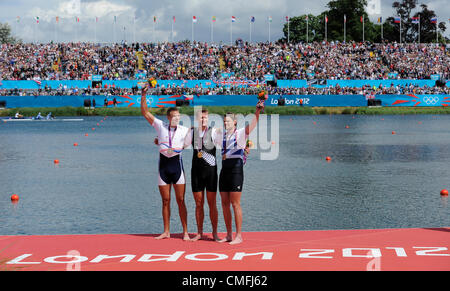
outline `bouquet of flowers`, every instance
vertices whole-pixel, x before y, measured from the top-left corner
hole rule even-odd
[[[258,97],[258,101],[259,100],[256,106],[258,108],[262,108],[262,113],[264,113],[264,103],[268,98],[268,93],[264,90],[260,92],[257,97]]]
[[[247,157],[248,156],[250,152],[250,148],[253,148],[253,142],[251,140],[247,140],[246,144],[246,148],[244,150],[244,156],[243,161],[244,159],[244,164],[246,163]]]
[[[157,83],[156,79],[152,77],[153,78],[149,78],[148,80],[148,84],[150,85],[150,88],[155,88],[157,84]]]

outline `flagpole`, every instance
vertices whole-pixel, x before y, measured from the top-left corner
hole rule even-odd
[[[401,20],[402,20],[400,16],[400,45],[402,43],[402,39],[401,30]]]
[[[362,22],[363,26],[363,41],[364,43],[365,39],[364,35],[365,37],[364,32],[364,15],[362,16],[363,18],[362,17],[363,24]]]
[[[249,24],[250,28],[250,44],[252,41],[252,23],[250,20],[250,26]]]
[[[327,43],[327,16],[325,16],[325,40]]]
[[[97,43],[97,16],[95,20],[94,31],[94,43]]]
[[[418,42],[420,45],[420,13],[419,15],[418,30]]]
[[[136,20],[135,15],[133,18],[133,43],[136,43],[135,30],[135,26]]]
[[[191,34],[192,42],[192,46],[194,42],[194,22],[192,19],[192,32],[191,30],[192,36]]]
[[[269,20],[269,44],[270,42],[271,38],[270,40],[270,35],[271,33],[270,32],[271,20]]]
[[[438,21],[436,16],[436,43],[438,43],[438,29],[437,31],[438,25]]]
[[[213,26],[214,22],[211,20],[211,43],[213,43]]]
[[[344,42],[346,42],[346,16],[344,13]]]
[[[230,27],[230,45],[232,45],[232,26],[233,20],[231,20]]]
[[[288,16],[288,44],[290,41],[290,29],[289,25],[290,21],[290,19]]]
[[[309,41],[309,28],[308,24],[309,20],[309,16],[307,15],[306,21],[307,27],[307,35],[306,33],[307,44]]]

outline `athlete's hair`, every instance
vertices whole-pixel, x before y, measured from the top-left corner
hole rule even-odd
[[[227,112],[224,116],[225,117],[229,117],[233,119],[235,121],[237,121],[236,115],[235,114],[231,112]]]
[[[224,116],[224,118],[229,117],[234,121],[234,124],[236,127],[237,123],[237,119],[236,114],[235,114],[231,112],[227,112]]]
[[[169,107],[167,110],[166,115],[169,116],[170,116],[171,112],[175,111],[179,112],[179,109],[176,107]]]

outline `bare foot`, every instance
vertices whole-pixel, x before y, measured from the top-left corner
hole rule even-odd
[[[220,243],[227,242],[231,242],[232,240],[232,236],[231,235],[227,235],[227,237],[218,241]]]
[[[234,240],[229,243],[231,245],[239,244],[243,242],[243,240],[241,236],[236,236]]]
[[[154,238],[158,240],[163,239],[170,238],[170,233],[166,232],[163,233],[159,236]]]
[[[213,233],[213,240],[218,242],[219,240],[220,242],[220,239],[217,234],[218,233]]]
[[[196,236],[191,239],[191,241],[197,241],[202,239],[202,234],[197,234]]]
[[[191,240],[188,233],[185,233],[183,237],[183,240],[186,241],[190,241]]]

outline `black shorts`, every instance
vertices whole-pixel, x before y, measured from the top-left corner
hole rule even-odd
[[[194,166],[191,170],[191,182],[192,192],[203,192],[206,188],[206,191],[213,192],[217,192],[218,175],[217,174],[217,166]]]
[[[243,168],[243,163],[242,159],[228,159],[223,161],[222,162],[222,168],[220,173],[219,182],[219,192],[242,192],[243,188],[244,177]]]
[[[185,184],[185,178],[182,160],[180,155],[176,155],[176,156],[169,158],[161,154],[160,153],[159,165],[158,169],[159,173],[158,185],[161,186],[173,184]]]

